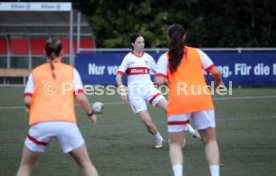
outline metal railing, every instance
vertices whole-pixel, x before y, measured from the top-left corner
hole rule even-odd
[[[33,68],[40,64],[45,62],[45,57],[44,55],[36,54],[0,54],[0,69],[28,69],[30,72],[32,68]],[[229,51],[230,52],[238,52],[238,53],[251,51],[250,52],[271,51],[276,51],[276,48],[200,48],[204,51],[217,52]],[[88,53],[101,52],[110,52],[114,53],[119,52],[127,52],[131,51],[131,48],[79,48],[79,53],[88,52]],[[151,52],[160,53],[164,52],[168,50],[167,48],[145,48],[144,50],[147,52]],[[6,84],[10,84],[9,83],[6,79],[2,77],[0,80],[0,85]],[[64,55],[64,59],[63,60],[65,63],[69,63],[69,55]],[[23,80],[22,84],[26,83],[26,78],[23,78]],[[4,79],[4,81],[2,80],[1,79]]]
[[[240,53],[240,52],[247,51],[276,51],[276,48],[199,48],[202,49],[204,51],[236,51]],[[80,53],[85,52],[126,52],[131,50],[131,48],[79,48],[79,51]],[[154,52],[158,53],[160,52],[164,52],[168,50],[168,48],[145,48],[144,51],[149,52]]]
[[[0,58],[1,60],[0,64],[0,68],[7,68],[5,69],[14,68],[28,69],[30,70],[38,65],[39,65],[45,62],[45,57],[44,55],[34,54],[36,55],[30,54],[9,54],[9,60],[7,55],[0,54]],[[64,55],[63,60],[65,63],[69,63],[69,55]]]

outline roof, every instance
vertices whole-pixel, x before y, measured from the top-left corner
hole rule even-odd
[[[43,36],[48,37],[50,36],[61,37],[69,36],[70,14],[69,12],[29,12],[7,11],[0,11],[0,35],[22,36],[27,35],[33,37],[39,36],[39,37]],[[94,37],[90,26],[85,16],[81,14],[80,28],[81,34],[81,38],[90,38],[94,39]],[[74,37],[78,36],[77,35],[77,16],[79,11],[75,10],[74,11],[73,15]]]

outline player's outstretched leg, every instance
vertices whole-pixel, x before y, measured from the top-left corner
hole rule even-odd
[[[147,110],[143,110],[145,111],[142,111],[137,114],[144,124],[149,132],[150,133],[155,136],[156,140],[155,148],[161,148],[162,146],[163,140],[164,140],[160,133],[159,132],[156,126],[153,122]]]
[[[33,166],[37,160],[39,153],[35,152],[33,152],[30,150],[24,145],[22,157],[21,161],[17,174],[17,176],[29,176],[31,173]]]
[[[85,144],[82,144],[81,146],[76,149],[73,150],[70,154],[74,159],[80,167],[83,172],[85,176],[98,176],[97,170],[96,169],[93,165],[89,157]]]
[[[207,161],[209,165],[209,168],[211,176],[219,176],[219,150],[216,138],[216,133],[215,128],[206,128],[208,129],[200,130],[198,131],[200,132],[202,139],[202,141],[205,147],[205,152]]]
[[[183,159],[182,146],[184,145],[185,133],[183,132],[169,132],[169,137],[170,141],[169,146],[169,151],[170,159],[174,176],[183,176],[184,169],[183,166]]]

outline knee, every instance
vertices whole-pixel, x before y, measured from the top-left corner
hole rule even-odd
[[[170,143],[169,146],[170,150],[182,150],[180,149],[184,148],[184,142],[173,142],[175,143]]]
[[[213,128],[208,128],[208,129],[201,131],[200,132],[201,139],[203,143],[203,144],[207,144],[213,141],[217,142],[216,141],[216,134]]]
[[[184,147],[185,143],[185,139],[181,139],[177,140],[170,140],[169,142],[170,146],[173,146],[182,147],[180,148]]]
[[[209,140],[209,138],[205,136],[201,136],[201,140],[203,144],[207,144]]]
[[[216,139],[212,137],[206,136],[201,136],[201,141],[204,142],[202,143],[206,145],[207,144],[213,141],[216,141]]]

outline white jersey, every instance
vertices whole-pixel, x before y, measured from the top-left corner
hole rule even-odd
[[[167,77],[168,63],[167,55],[166,54],[162,54],[158,60],[158,67],[156,75],[161,76]],[[208,55],[201,50],[200,49],[196,49],[200,57],[201,62],[202,64],[202,68],[207,72],[208,72],[215,66],[213,62]]]
[[[155,74],[157,67],[157,66],[153,58],[148,54],[144,52],[143,51],[142,56],[138,56],[132,51],[127,54],[124,58],[118,70],[117,74],[121,74],[122,75],[126,73],[127,74],[128,82],[128,86],[136,86],[148,84],[153,84],[150,77],[150,71],[154,72]]]

